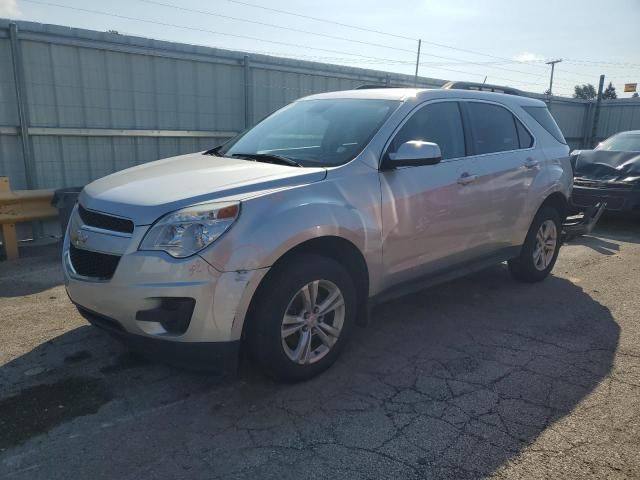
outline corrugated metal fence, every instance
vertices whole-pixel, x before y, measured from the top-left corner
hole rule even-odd
[[[14,188],[56,188],[86,184],[93,179],[130,166],[165,157],[208,148],[235,134],[286,103],[312,93],[353,88],[362,84],[413,86],[413,76],[258,55],[113,34],[26,22],[12,22],[0,19],[0,175],[8,175]],[[590,143],[593,102],[554,98],[550,108],[573,148]],[[640,127],[640,102],[603,102],[597,136],[601,139],[616,131]],[[418,78],[418,86],[436,88],[445,80]]]
[[[412,76],[255,55],[247,56],[243,53],[56,26],[0,20],[0,175],[8,175],[14,188],[54,188],[84,184],[111,172],[156,159],[212,147],[294,99],[313,93],[353,88],[364,83],[378,84],[413,85]],[[444,82],[420,77],[418,84],[424,87],[438,87]]]

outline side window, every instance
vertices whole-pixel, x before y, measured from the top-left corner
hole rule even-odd
[[[465,147],[464,134],[460,110],[457,102],[440,102],[425,106],[411,116],[392,140],[389,151],[394,153],[403,143],[414,140],[419,140],[433,142],[439,145],[442,155],[442,159],[465,157]]]
[[[524,149],[529,148],[533,146],[533,138],[520,121],[514,116],[514,120],[516,124],[519,142],[519,148]]]
[[[482,154],[512,150],[516,150],[520,148],[517,130],[513,114],[505,108],[492,104],[476,102],[468,102],[466,105],[470,120],[475,154]]]

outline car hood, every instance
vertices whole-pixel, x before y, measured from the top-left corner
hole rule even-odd
[[[604,182],[636,182],[640,181],[640,152],[624,152],[600,150],[585,150],[574,152],[571,159],[574,167],[574,177],[582,179]]]
[[[326,168],[302,168],[194,153],[148,163],[121,171],[99,179],[87,185],[80,194],[79,201],[86,208],[132,219],[137,226],[151,224],[161,215],[190,205],[211,201],[241,200],[255,195],[260,192],[316,182],[326,178]]]

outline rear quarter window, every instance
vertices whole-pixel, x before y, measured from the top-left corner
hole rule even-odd
[[[561,143],[566,145],[567,143],[560,129],[552,116],[546,106],[522,106],[523,110],[526,112],[552,136]]]

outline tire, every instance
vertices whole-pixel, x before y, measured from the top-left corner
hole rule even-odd
[[[555,265],[561,244],[561,232],[562,226],[560,216],[557,210],[551,207],[542,207],[535,216],[526,237],[519,256],[513,259],[508,261],[509,270],[514,278],[519,281],[530,283],[542,281],[547,277]],[[542,251],[541,255],[537,255],[540,245],[538,237],[539,232],[544,237],[546,232],[552,232],[552,225],[555,230],[555,244],[552,250],[550,249],[551,241],[546,242],[547,248]],[[547,230],[540,230],[544,224]]]
[[[290,382],[306,380],[320,374],[334,363],[347,340],[357,315],[357,296],[353,281],[347,271],[337,262],[329,258],[312,254],[295,254],[281,264],[274,267],[259,290],[255,303],[252,307],[246,337],[250,352],[262,370],[276,380]],[[315,291],[317,308],[324,306],[325,315],[320,311],[314,312],[309,306]]]

